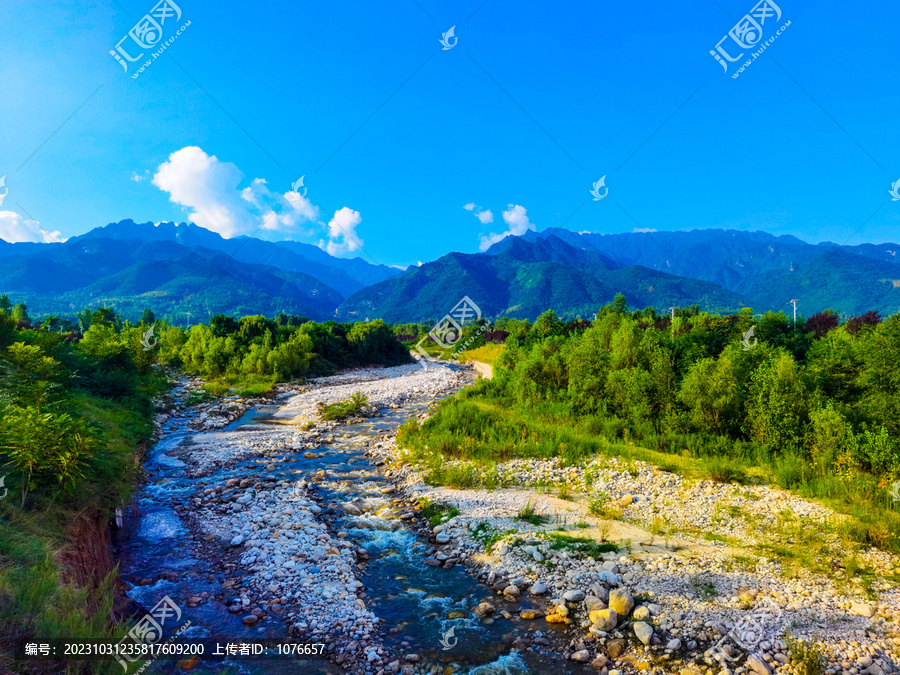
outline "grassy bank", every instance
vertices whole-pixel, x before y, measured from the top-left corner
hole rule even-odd
[[[804,534],[802,522],[784,513],[772,533],[759,529],[760,538],[795,542],[759,548],[755,553],[779,557],[787,567],[828,568],[837,549],[845,552],[848,560],[867,547],[900,553],[900,503],[894,502],[890,487],[900,476],[900,445],[893,409],[900,401],[889,364],[900,356],[900,316],[880,324],[875,316],[839,324],[836,316],[824,315],[808,324],[791,324],[774,314],[757,323],[758,344],[746,350],[740,340],[753,317],[748,311],[731,318],[704,314],[669,320],[603,308],[593,326],[567,326],[548,313],[532,325],[517,325],[501,351],[490,344],[480,360],[493,360],[495,377],[440,403],[427,422],[410,421],[400,431],[399,441],[406,460],[420,465],[428,482],[456,487],[497,487],[516,484],[516,475],[502,464],[513,458],[558,458],[562,466],[596,466],[598,459],[617,457],[628,463],[640,460],[691,479],[707,479],[723,483],[776,486],[831,508],[840,516]],[[569,495],[571,485],[536,486]],[[596,498],[588,483],[584,500]]]
[[[0,310],[0,455],[6,495],[0,502],[0,637],[0,663],[15,673],[43,668],[62,672],[63,664],[17,662],[12,653],[16,638],[117,638],[126,632],[113,615],[116,574],[106,536],[107,523],[116,508],[129,500],[141,474],[142,448],[152,435],[154,420],[152,398],[166,389],[168,380],[141,345],[142,329],[128,325],[118,326],[105,315],[97,316],[93,326],[79,337],[16,325]],[[92,664],[92,672],[115,672],[110,664]],[[86,668],[68,666],[70,672],[86,672]]]

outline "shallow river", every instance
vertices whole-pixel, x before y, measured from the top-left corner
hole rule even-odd
[[[288,625],[274,613],[253,627],[243,625],[240,614],[230,614],[226,605],[214,600],[190,608],[178,601],[204,593],[220,594],[225,577],[248,576],[250,572],[233,563],[226,571],[216,571],[201,551],[200,543],[174,509],[174,502],[184,504],[210,486],[223,485],[227,479],[272,474],[290,480],[324,470],[327,476],[317,484],[323,510],[353,499],[370,499],[391,484],[365,454],[365,443],[382,437],[411,417],[425,412],[428,400],[380,411],[380,416],[333,429],[334,441],[314,450],[323,456],[304,460],[302,451],[288,454],[288,461],[264,468],[258,456],[252,456],[200,478],[187,478],[182,461],[170,454],[197,433],[188,428],[186,418],[172,418],[166,436],[152,448],[145,465],[149,478],[137,497],[138,525],[119,531],[114,540],[122,578],[132,583],[142,579],[146,585],[134,585],[127,595],[148,609],[166,594],[182,606],[178,626],[190,621],[183,637],[250,638],[287,637]],[[351,542],[368,550],[371,559],[359,572],[367,606],[383,620],[380,637],[384,646],[405,665],[404,654],[415,653],[421,656],[417,672],[521,675],[525,673],[585,673],[594,671],[547,654],[512,649],[514,639],[536,630],[551,638],[556,629],[543,621],[499,618],[487,624],[473,614],[478,603],[488,599],[501,610],[531,606],[527,598],[518,603],[506,603],[458,566],[448,569],[423,566],[428,542],[404,528],[400,521],[388,522],[371,514],[351,518],[340,509],[328,516],[335,530],[347,532]],[[227,662],[198,662],[189,672],[212,673],[338,673],[347,672],[327,660],[234,660]],[[214,435],[240,430],[285,429],[280,425],[266,424],[267,417],[278,411],[279,405],[267,405],[252,409]],[[452,648],[442,649],[441,638],[453,627]],[[174,662],[152,664],[160,672],[176,672]]]

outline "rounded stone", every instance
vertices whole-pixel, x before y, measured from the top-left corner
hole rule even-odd
[[[616,611],[611,608],[606,609],[591,611],[589,617],[594,626],[601,631],[609,631],[614,629],[618,622],[618,616]]]
[[[633,624],[634,633],[644,645],[648,645],[653,633],[652,627],[649,624],[639,621]]]

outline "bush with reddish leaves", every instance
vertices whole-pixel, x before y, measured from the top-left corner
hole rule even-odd
[[[586,330],[592,326],[592,322],[580,319],[576,319],[568,322],[565,327],[568,334],[576,332],[582,332]]]
[[[847,322],[847,331],[855,335],[861,330],[863,326],[871,326],[879,324],[882,321],[880,315],[875,311],[870,311],[858,317],[851,317]]]
[[[808,318],[805,325],[806,329],[813,332],[817,339],[824,337],[829,331],[837,327],[839,323],[839,318],[837,314],[833,313],[826,313],[822,312],[814,315]]]
[[[401,342],[408,342],[414,340],[418,336],[410,334],[401,334],[396,336],[397,340]]]
[[[503,344],[509,336],[511,334],[507,331],[501,330],[493,331],[485,333],[485,342],[492,343]]]

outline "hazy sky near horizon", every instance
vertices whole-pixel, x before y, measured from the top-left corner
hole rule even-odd
[[[244,234],[313,242],[336,254],[401,266],[433,259],[450,251],[478,252],[507,232],[556,227],[604,233],[720,227],[791,234],[805,240],[855,244],[900,240],[900,204],[888,192],[900,176],[900,99],[896,37],[900,6],[889,2],[756,4],[742,0],[699,0],[693,3],[565,3],[560,6],[489,0],[316,3],[301,1],[225,5],[204,0],[37,3],[13,0],[4,7],[0,48],[0,191],[0,238],[12,241],[66,238],[114,221],[192,221],[231,237]],[[710,53],[718,44],[729,57],[745,54],[726,70]],[[143,16],[154,10],[163,35],[159,43]],[[765,51],[734,79],[739,67],[770,39]],[[144,71],[138,68],[168,40],[173,40]],[[750,12],[763,34],[760,41],[744,16]],[[595,202],[589,190],[604,175],[605,181]]]

